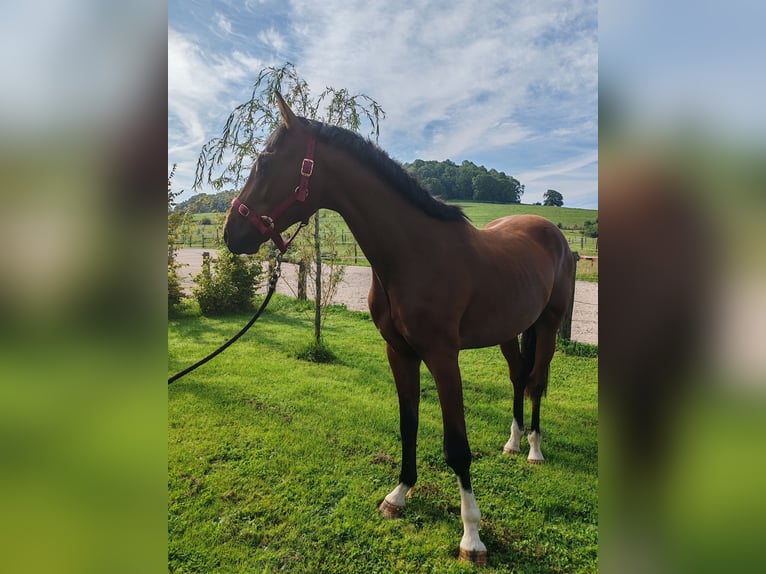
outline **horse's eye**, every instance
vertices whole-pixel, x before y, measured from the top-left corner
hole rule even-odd
[[[255,164],[256,170],[260,175],[262,175],[268,163],[269,159],[268,157],[270,154],[265,153],[261,153],[258,157]]]

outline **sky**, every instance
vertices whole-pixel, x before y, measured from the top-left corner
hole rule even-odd
[[[181,201],[196,193],[191,187],[201,145],[221,133],[225,119],[236,105],[247,100],[258,72],[264,67],[291,62],[316,95],[328,85],[373,97],[385,111],[378,144],[398,161],[433,160],[471,161],[516,177],[526,188],[522,203],[540,202],[548,188],[562,193],[566,207],[598,208],[598,16],[596,0],[569,1],[549,0],[533,2],[474,0],[445,2],[388,0],[384,1],[309,0],[169,0],[168,11],[168,163],[178,163],[173,189],[184,190]]]

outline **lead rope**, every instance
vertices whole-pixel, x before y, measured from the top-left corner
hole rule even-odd
[[[276,285],[281,272],[281,254],[276,257],[275,265],[270,278],[268,291],[264,300],[254,315],[246,325],[235,335],[220,347],[209,355],[187,368],[177,373],[168,379],[168,385],[169,385],[207,362],[222,352],[247,332],[259,317],[268,304],[276,289]]]

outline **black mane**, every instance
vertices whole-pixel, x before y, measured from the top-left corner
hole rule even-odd
[[[317,121],[302,118],[300,119],[315,131],[318,141],[332,145],[348,153],[358,161],[371,169],[380,177],[410,202],[430,216],[444,221],[469,221],[467,217],[459,206],[449,205],[434,197],[409,173],[383,150],[372,142],[349,130],[335,126],[328,125]]]

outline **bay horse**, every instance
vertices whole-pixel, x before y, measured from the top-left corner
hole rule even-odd
[[[443,418],[443,448],[446,461],[458,477],[464,533],[459,546],[459,558],[485,565],[487,553],[478,530],[481,515],[472,489],[470,475],[471,453],[467,439],[458,355],[461,349],[499,345],[508,364],[514,393],[512,431],[503,451],[510,453],[520,452],[525,392],[532,402],[529,462],[542,463],[539,404],[548,384],[549,365],[554,353],[556,332],[569,305],[573,287],[573,258],[566,239],[555,225],[540,216],[522,215],[504,217],[477,230],[460,209],[434,198],[379,147],[350,131],[296,116],[280,95],[276,94],[282,122],[268,139],[238,197],[233,200],[224,225],[224,242],[233,253],[253,253],[270,238],[283,253],[287,244],[280,234],[296,222],[304,222],[321,207],[340,213],[372,266],[372,282],[368,300],[371,317],[386,343],[387,356],[398,393],[402,455],[399,483],[385,498],[378,509],[387,519],[401,516],[408,492],[417,481],[416,454],[420,391],[420,366],[423,361],[435,379]]]

